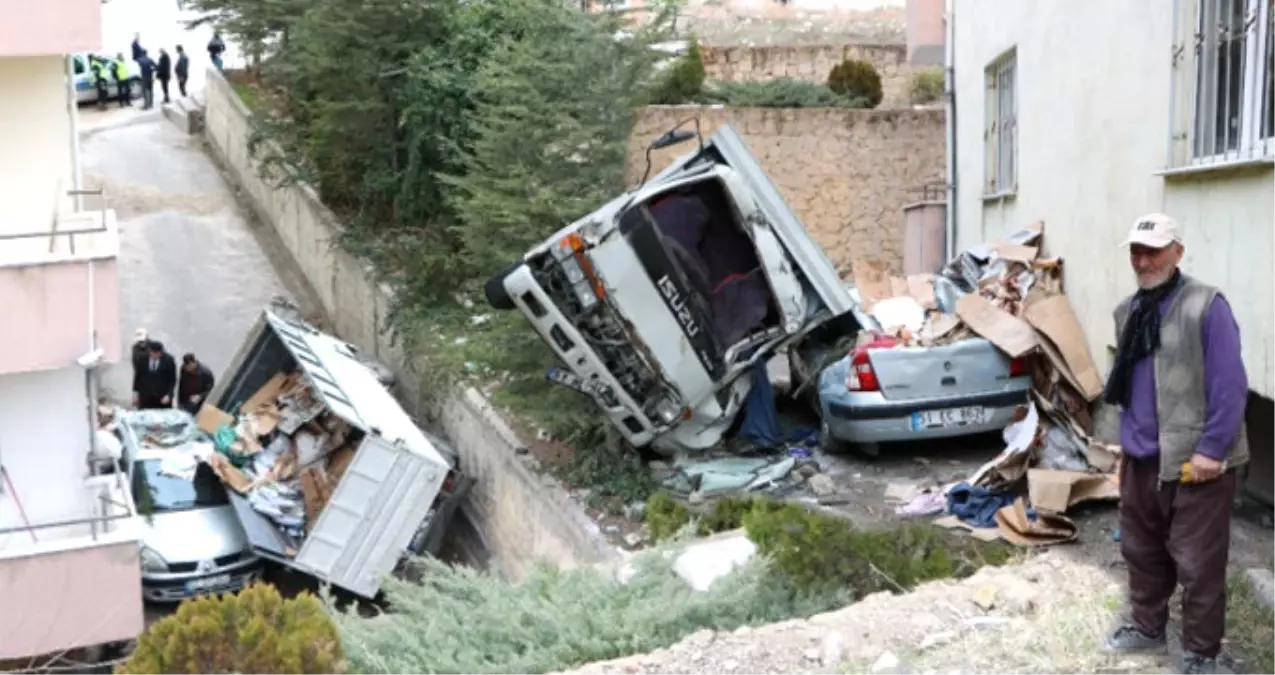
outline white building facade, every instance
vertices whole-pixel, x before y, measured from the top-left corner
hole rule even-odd
[[[1036,220],[1044,220],[1046,252],[1064,257],[1066,291],[1086,331],[1091,352],[1101,368],[1109,368],[1116,340],[1111,312],[1120,298],[1136,289],[1126,250],[1118,247],[1138,215],[1160,210],[1180,221],[1187,244],[1183,270],[1224,290],[1239,322],[1251,391],[1249,414],[1256,470],[1270,474],[1270,400],[1275,390],[1275,263],[1275,65],[1275,0],[1074,0],[1067,2],[1004,0],[949,0],[949,54],[954,94],[954,223],[956,251],[992,239]]]
[[[104,473],[91,460],[95,436],[95,369],[121,358],[116,267],[119,244],[114,212],[103,207],[102,195],[84,194],[79,163],[78,115],[68,68],[68,54],[98,49],[100,41],[100,0],[16,0],[8,4],[0,34],[0,91],[4,91],[4,124],[0,125],[0,305],[6,314],[0,334],[0,599],[0,664],[133,638],[142,630],[139,553],[140,524],[123,473]]]

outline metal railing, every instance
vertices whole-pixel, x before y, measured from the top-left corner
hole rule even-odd
[[[922,184],[906,188],[907,194],[919,196],[914,201],[928,202],[935,201],[946,201],[948,185],[945,181],[931,181]]]
[[[99,215],[100,226],[93,228],[86,228],[74,230],[58,230],[59,219],[56,213],[50,231],[44,232],[4,233],[0,234],[0,242],[18,240],[36,239],[44,237],[49,237],[49,253],[53,253],[58,237],[68,237],[71,256],[76,253],[76,235],[86,235],[103,233],[109,230],[106,224],[106,212],[104,190],[68,190],[67,195],[72,197],[85,196],[98,196],[100,204]]]
[[[0,536],[25,532],[31,534],[33,542],[40,542],[35,532],[61,528],[89,525],[91,540],[96,542],[101,534],[109,533],[109,527],[105,527],[112,523],[137,517],[136,509],[129,498],[129,485],[125,480],[127,473],[114,466],[114,481],[97,485],[85,485],[84,489],[116,488],[125,499],[123,503],[113,500],[109,494],[97,494],[97,501],[101,505],[102,513],[94,516],[36,524],[30,523],[19,526],[0,528]],[[113,507],[122,509],[122,513],[108,513]],[[102,459],[96,461],[108,461],[115,463],[114,459]],[[108,474],[94,472],[94,476]]]

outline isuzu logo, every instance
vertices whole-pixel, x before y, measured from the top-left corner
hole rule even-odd
[[[657,282],[657,285],[689,338],[693,338],[699,334],[700,328],[694,319],[680,291],[668,274],[664,274]]]

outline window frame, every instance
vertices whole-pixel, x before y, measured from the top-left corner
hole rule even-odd
[[[1264,136],[1263,124],[1269,103],[1266,96],[1270,80],[1275,73],[1275,67],[1267,57],[1271,42],[1275,39],[1275,0],[1195,0],[1187,5],[1191,12],[1181,43],[1189,67],[1180,69],[1179,77],[1190,93],[1186,109],[1185,140],[1185,162],[1174,162],[1181,166],[1202,168],[1275,158],[1275,134]],[[1237,3],[1243,4],[1243,55],[1239,65],[1243,70],[1235,85],[1239,87],[1238,127],[1233,149],[1229,147],[1230,131],[1217,132],[1218,114],[1216,107],[1217,89],[1221,79],[1218,52],[1222,47],[1217,39],[1217,28],[1206,32],[1206,27],[1211,20],[1220,26],[1222,10]],[[1211,153],[1198,147],[1206,132],[1213,134]],[[1214,102],[1201,104],[1201,89],[1213,95]],[[1229,118],[1229,110],[1222,113]]]
[[[1004,52],[988,63],[984,71],[985,90],[984,113],[984,146],[985,158],[983,187],[982,191],[984,199],[999,199],[1017,194],[1019,166],[1017,115],[1018,111],[1017,64],[1017,54],[1015,46]]]

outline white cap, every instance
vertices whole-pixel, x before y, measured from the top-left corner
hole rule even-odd
[[[1174,219],[1164,213],[1151,213],[1141,217],[1135,222],[1122,246],[1139,245],[1154,248],[1164,248],[1173,243],[1183,243],[1180,228]]]
[[[134,338],[134,342],[142,342],[148,340],[148,334],[145,328],[139,328],[135,331]]]

